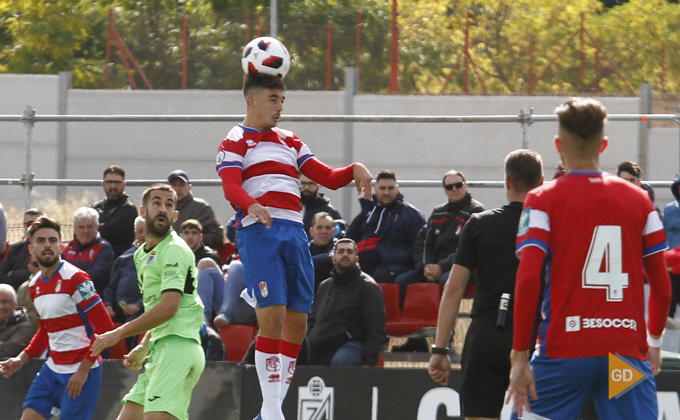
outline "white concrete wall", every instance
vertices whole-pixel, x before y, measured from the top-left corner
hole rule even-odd
[[[385,167],[394,170],[400,179],[422,179],[439,180],[444,172],[452,168],[463,171],[469,180],[502,180],[504,156],[522,146],[522,129],[519,123],[416,124],[412,123],[354,123],[354,157],[367,165],[374,174]],[[215,178],[214,158],[218,145],[233,124],[229,123],[68,123],[67,177],[77,179],[100,179],[103,169],[113,163],[125,168],[128,179],[164,179],[170,171],[182,167],[192,179]],[[243,96],[237,91],[178,91],[72,90],[68,93],[68,114],[244,114]],[[551,114],[565,97],[473,96],[414,96],[358,95],[354,102],[354,114],[443,115],[517,115],[522,108],[535,107],[535,114]],[[39,114],[55,114],[57,104],[57,76],[0,75],[0,114],[20,114],[27,105],[35,106]],[[281,123],[282,127],[294,131],[320,159],[333,166],[341,165],[343,158],[343,123]],[[674,178],[679,163],[678,129],[652,129],[650,136],[650,165],[645,174],[647,180],[669,180]],[[0,178],[19,178],[24,170],[24,129],[21,123],[0,123]],[[286,94],[285,114],[342,114],[344,92],[291,91]],[[602,157],[602,168],[613,172],[620,161],[637,159],[638,124],[629,122],[610,122],[606,130],[612,144]],[[33,170],[38,178],[53,178],[56,174],[56,123],[37,123],[33,132]],[[552,178],[553,169],[559,158],[552,143],[557,123],[533,123],[530,129],[529,146],[543,155],[546,179]],[[446,199],[440,188],[402,188],[405,198],[428,215],[433,207]],[[195,195],[207,199],[224,223],[233,213],[218,187],[194,187]],[[610,113],[638,113],[638,98],[601,98]],[[471,193],[489,208],[503,204],[505,200],[503,190],[475,188]],[[6,205],[22,205],[24,192],[18,186],[0,186],[0,200]],[[35,198],[55,197],[55,188],[37,187]],[[342,208],[342,192],[325,191],[338,209]],[[668,191],[657,191],[657,202],[662,206],[673,198]],[[139,204],[142,188],[128,188],[133,201]],[[82,194],[85,188],[69,187],[68,194]],[[344,215],[349,221],[359,207],[354,203],[351,215]],[[102,196],[100,188],[90,188],[93,195]]]

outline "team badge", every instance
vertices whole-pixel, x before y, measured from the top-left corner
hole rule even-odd
[[[60,292],[62,281],[63,280],[59,279],[55,288],[55,292],[58,293]]]
[[[149,266],[154,259],[156,255],[155,251],[153,251],[149,256],[147,261],[145,265],[148,266]]]
[[[81,296],[83,300],[87,300],[91,298],[96,295],[96,291],[92,282],[88,280],[81,282],[77,287],[77,289]]]
[[[530,215],[531,207],[526,207],[522,212],[519,223],[517,235],[519,237],[524,235],[528,232],[529,228]]]
[[[291,376],[292,375],[295,373],[296,367],[296,361],[294,360],[290,362],[288,368],[288,372]]]
[[[463,227],[463,225],[459,225],[456,230],[455,235],[458,236],[459,236],[461,231]]]
[[[280,360],[278,356],[273,356],[271,357],[266,359],[266,369],[267,371],[276,372],[280,371],[281,367],[281,365]]]
[[[265,298],[268,296],[268,290],[267,283],[263,281],[259,283],[260,292],[262,297]]]

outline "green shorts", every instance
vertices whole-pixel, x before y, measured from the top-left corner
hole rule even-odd
[[[205,355],[200,344],[193,340],[174,336],[168,336],[151,343],[151,351],[145,367],[145,372],[140,375],[137,381],[130,391],[122,400],[123,405],[129,401],[144,406],[144,413],[151,412],[166,412],[181,420],[187,420],[192,391],[205,367]]]

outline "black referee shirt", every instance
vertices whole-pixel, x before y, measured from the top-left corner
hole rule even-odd
[[[519,221],[521,215],[523,203],[519,202],[512,202],[507,205],[471,215],[462,231],[454,263],[465,267],[471,271],[477,269],[476,287],[471,316],[479,315],[491,312],[497,312],[502,294],[507,293],[511,294],[509,310],[513,308],[515,279],[519,261],[515,254],[515,243]]]

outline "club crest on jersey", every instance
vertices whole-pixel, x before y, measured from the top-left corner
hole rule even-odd
[[[526,207],[522,212],[519,223],[517,234],[518,237],[524,235],[528,232],[529,228],[529,223],[530,219],[529,217],[531,209],[531,207]]]
[[[55,288],[55,292],[58,293],[59,293],[61,289],[62,281],[63,280],[59,279]]]
[[[463,227],[463,225],[459,225],[456,230],[455,235],[458,236],[459,236],[461,231]]]
[[[81,283],[77,286],[77,289],[81,296],[83,300],[87,300],[91,298],[96,295],[96,291],[92,282],[88,280]]]
[[[276,372],[280,371],[281,367],[280,360],[278,356],[273,356],[271,357],[266,359],[266,365],[265,363],[266,369],[267,371]]]
[[[268,296],[268,287],[266,282],[263,281],[259,283],[260,292],[262,297],[265,298]]]
[[[226,152],[224,151],[220,151],[217,156],[216,159],[216,164],[219,165],[223,162],[225,157],[226,157]]]
[[[154,259],[156,255],[156,253],[154,250],[149,256],[147,261],[145,265],[148,266],[151,264]]]

